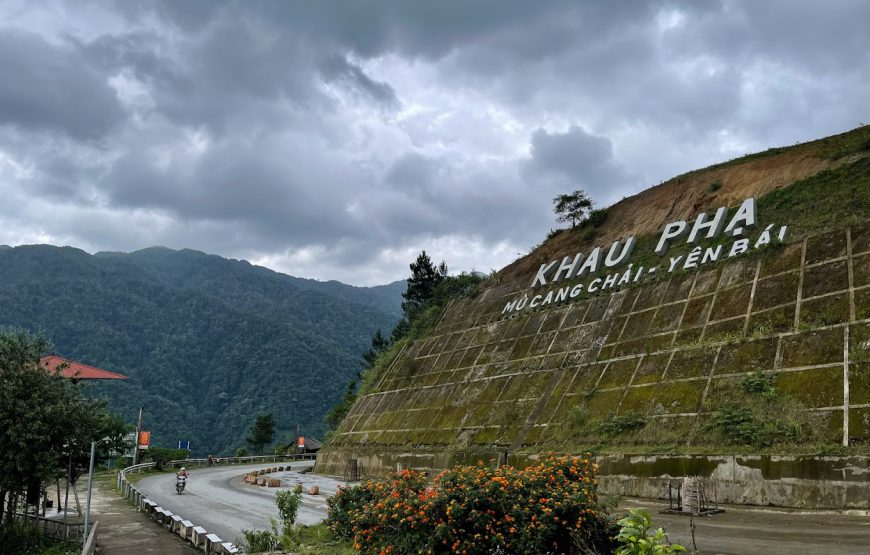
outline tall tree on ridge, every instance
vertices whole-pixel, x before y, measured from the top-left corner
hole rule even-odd
[[[428,301],[432,298],[435,288],[447,275],[447,266],[443,261],[436,267],[424,249],[418,256],[415,262],[410,263],[411,277],[407,279],[407,289],[403,295],[404,301],[402,307],[408,320],[412,319],[413,315]]]
[[[572,228],[585,219],[587,214],[592,208],[592,201],[584,191],[578,189],[569,194],[560,194],[553,198],[554,208],[557,222],[570,222]]]

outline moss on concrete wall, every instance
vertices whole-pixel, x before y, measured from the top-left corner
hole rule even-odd
[[[732,402],[741,377],[754,371],[772,374],[781,399],[811,415],[804,446],[778,445],[772,449],[809,450],[840,444],[845,436],[854,445],[870,445],[870,167],[870,158],[859,159],[774,191],[757,200],[762,223],[789,224],[788,243],[689,272],[669,273],[639,285],[505,316],[502,309],[531,279],[490,280],[475,298],[455,301],[445,310],[431,334],[406,345],[352,409],[317,463],[321,471],[341,473],[345,459],[365,457],[371,474],[394,469],[396,463],[435,469],[467,457],[498,458],[503,454],[557,451],[654,449],[722,452],[723,438],[710,431],[711,416]],[[643,416],[645,426],[614,437],[597,432],[606,419],[628,414]],[[636,256],[650,256],[656,236],[640,237]],[[735,453],[752,447],[725,445]]]

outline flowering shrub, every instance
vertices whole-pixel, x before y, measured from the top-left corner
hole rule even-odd
[[[598,506],[595,466],[586,458],[552,456],[535,466],[522,470],[511,467],[492,468],[480,463],[474,466],[460,466],[440,473],[430,485],[424,474],[407,470],[384,481],[368,481],[357,487],[344,490],[330,500],[328,523],[337,535],[353,539],[355,548],[365,553],[433,553],[462,553],[466,555],[500,553],[526,554],[612,552],[615,531],[613,524]]]

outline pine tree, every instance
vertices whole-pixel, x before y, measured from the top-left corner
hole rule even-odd
[[[390,341],[384,337],[380,330],[377,330],[373,336],[371,342],[371,346],[362,355],[363,360],[362,364],[365,371],[373,367],[375,362],[379,355],[388,349],[390,345]]]
[[[424,249],[414,262],[410,264],[411,277],[407,279],[407,289],[403,296],[406,301],[401,304],[406,316],[410,320],[423,305],[432,298],[435,288],[447,275],[447,266],[443,261],[436,267]]]
[[[273,441],[275,426],[275,420],[272,413],[262,415],[258,415],[255,420],[252,426],[250,435],[245,439],[255,453],[261,454],[266,446]]]

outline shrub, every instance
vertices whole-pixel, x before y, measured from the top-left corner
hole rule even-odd
[[[585,408],[579,405],[575,405],[570,408],[566,417],[566,423],[569,431],[578,434],[584,430],[588,420],[588,414]]]
[[[278,491],[276,495],[276,502],[279,512],[285,534],[290,530],[295,522],[301,497],[301,490],[291,490]]]
[[[26,523],[13,522],[0,526],[0,544],[4,549],[3,553],[28,553],[36,551],[46,543],[39,528]]]
[[[634,412],[630,412],[624,415],[619,415],[609,414],[607,418],[597,426],[596,431],[606,437],[614,437],[626,432],[640,429],[644,427],[646,423],[646,419],[642,416]]]
[[[744,376],[740,382],[743,396],[722,407],[713,414],[709,427],[717,430],[726,439],[734,443],[762,447],[768,447],[780,442],[800,443],[810,439],[814,432],[813,427],[802,404],[789,396],[779,394],[775,387],[773,375],[756,372]]]
[[[755,373],[745,375],[741,380],[741,387],[748,393],[754,393],[761,394],[767,397],[774,397],[776,393],[774,385],[774,377],[771,375],[766,375],[760,372],[753,372]]]
[[[618,525],[621,527],[617,538],[621,545],[616,551],[614,555],[663,555],[686,551],[684,546],[677,544],[670,544],[663,528],[658,528],[653,536],[647,534],[652,525],[651,517],[644,509],[631,509],[628,515],[618,521]]]
[[[236,451],[235,456],[238,457],[244,457],[248,456],[248,452],[246,448],[244,447],[239,447]]]
[[[720,180],[716,180],[712,182],[711,182],[708,187],[708,192],[715,192],[719,190],[722,186],[722,181]]]
[[[595,209],[590,212],[587,219],[588,222],[593,228],[597,228],[604,224],[607,218],[607,209]]]
[[[357,487],[343,490],[329,501],[328,523],[337,535],[353,539],[355,547],[365,553],[409,553],[458,552],[470,555],[496,553],[548,553],[611,552],[615,527],[598,505],[594,465],[586,458],[551,456],[539,464],[524,470],[506,466],[495,469],[480,463],[474,466],[459,466],[439,474],[430,487],[424,474],[407,470],[384,481],[369,481]]]
[[[281,539],[273,528],[272,530],[242,530],[244,541],[245,551],[249,553],[256,553],[277,550],[281,545]]]

